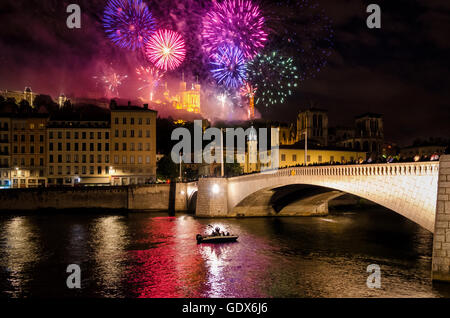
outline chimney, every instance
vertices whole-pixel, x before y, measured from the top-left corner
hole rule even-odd
[[[143,107],[144,105],[144,109],[148,110],[149,106],[149,104],[144,104]]]

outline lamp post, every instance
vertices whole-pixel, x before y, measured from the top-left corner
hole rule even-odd
[[[223,132],[222,128],[220,129],[221,135],[221,177],[224,177],[224,158],[223,154],[224,156],[223,145]]]
[[[308,137],[308,129],[307,125],[308,121],[307,118],[308,118],[306,113],[305,120],[305,133],[304,131],[305,137],[305,145],[304,156],[305,156],[304,158],[305,166],[307,166],[307,155],[308,147],[307,149]]]

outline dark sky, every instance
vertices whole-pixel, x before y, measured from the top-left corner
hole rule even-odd
[[[329,110],[330,125],[353,125],[354,116],[368,111],[382,113],[384,117],[386,139],[406,145],[419,136],[423,138],[433,136],[450,137],[450,81],[449,77],[450,61],[450,0],[391,0],[387,1],[335,0],[318,0],[317,2],[332,20],[335,37],[334,47],[327,66],[315,78],[303,81],[298,92],[288,103],[276,107],[263,114],[265,118],[292,122],[299,109],[305,109],[311,100],[318,106]],[[69,1],[53,0],[1,0],[0,8],[0,89],[20,90],[29,85],[34,91],[57,96],[60,92],[93,97],[101,97],[92,76],[100,73],[112,62],[119,71],[127,72],[140,58],[113,47],[104,36],[100,23],[102,9],[106,1],[98,0],[73,0]],[[78,30],[67,30],[65,8],[70,3],[79,3],[83,12],[82,28]],[[382,11],[382,28],[378,30],[366,28],[366,6],[370,3],[380,4]],[[131,98],[136,87],[125,87],[124,97]]]

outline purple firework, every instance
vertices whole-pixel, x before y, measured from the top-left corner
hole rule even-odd
[[[228,46],[224,46],[219,48],[217,53],[212,56],[212,63],[211,61],[212,69],[211,71],[213,76],[219,84],[221,84],[228,88],[237,88],[241,87],[246,79],[246,61],[243,53],[238,47]]]
[[[263,48],[267,40],[267,34],[264,28],[265,20],[258,5],[249,0],[226,0],[221,3],[214,2],[213,8],[207,13],[203,21],[202,39],[204,49],[209,56],[213,55],[220,46],[224,45],[229,45],[240,48],[247,59],[251,59]]]
[[[141,49],[154,32],[156,23],[146,4],[140,0],[110,0],[106,6],[103,18],[103,23],[107,36],[117,45],[122,48],[133,50]]]

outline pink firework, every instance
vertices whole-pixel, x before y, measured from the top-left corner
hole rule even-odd
[[[245,82],[244,86],[241,89],[241,95],[247,97],[252,98],[255,96],[257,89],[256,87],[252,86],[249,82]]]
[[[121,75],[114,72],[110,73],[106,73],[105,75],[99,76],[94,76],[93,78],[102,83],[106,90],[107,97],[108,96],[114,96],[119,97],[119,94],[118,89],[122,84],[123,80],[124,80],[129,76],[125,75]]]
[[[203,21],[203,26],[202,37],[204,49],[209,56],[213,55],[216,49],[221,46],[226,44],[238,47],[242,50],[246,58],[251,59],[264,47],[268,39],[268,35],[264,29],[265,20],[258,5],[249,0],[226,0],[222,2],[214,2],[213,8],[208,12]]]
[[[153,102],[153,97],[155,88],[157,87],[164,73],[158,69],[154,67],[146,67],[140,66],[140,67],[136,69],[136,72],[139,76],[139,80],[145,84],[145,85],[138,89],[142,90],[148,87],[149,89],[149,100]]]
[[[185,43],[181,35],[176,32],[169,30],[158,30],[149,40],[146,45],[146,55],[150,62],[151,62],[158,68],[165,71],[169,70],[173,70],[180,66],[185,59],[186,53]]]

